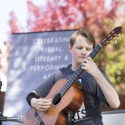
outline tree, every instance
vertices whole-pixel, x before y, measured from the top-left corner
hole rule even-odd
[[[97,43],[107,35],[114,27],[125,24],[125,20],[123,18],[125,15],[125,11],[123,7],[124,5],[123,1],[113,0],[111,2],[110,7],[106,7],[105,5],[105,1],[103,0],[83,0],[52,0],[54,1],[47,0],[47,5],[46,7],[38,6],[34,5],[32,1],[27,1],[28,9],[29,16],[27,21],[27,25],[26,29],[30,32],[40,31],[61,30],[77,29],[82,28],[86,28],[90,30],[94,34]],[[105,69],[119,93],[124,93],[125,89],[125,71],[124,69],[125,65],[125,61],[123,57],[125,53],[124,47],[122,46],[125,46],[125,42],[124,41],[125,37],[123,35],[121,41],[117,40],[119,43],[115,45],[109,47],[103,48],[99,54],[95,59],[97,63],[101,68]],[[19,32],[23,32],[23,29],[21,29],[15,16],[13,11],[10,16],[11,18],[9,22],[11,33]]]

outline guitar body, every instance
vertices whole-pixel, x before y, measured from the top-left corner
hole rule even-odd
[[[73,83],[73,84],[67,91],[63,96],[59,102],[55,105],[53,103],[51,106],[46,112],[42,112],[35,109],[31,107],[28,111],[25,116],[25,119],[23,125],[68,125],[68,116],[67,111],[69,110],[74,113],[76,113],[79,109],[81,106],[83,102],[83,93],[81,92],[79,84],[75,83]],[[53,87],[52,88],[50,92],[45,98],[47,99],[54,98],[54,97],[58,92],[64,85],[67,81],[67,79],[62,79],[58,81],[57,81]]]

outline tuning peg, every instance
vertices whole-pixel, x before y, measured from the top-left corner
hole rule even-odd
[[[122,40],[120,36],[119,38],[120,42]]]
[[[115,44],[117,44],[117,40],[115,40]]]
[[[110,41],[107,45],[111,45]]]

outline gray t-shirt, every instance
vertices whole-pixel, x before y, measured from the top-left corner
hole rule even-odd
[[[83,93],[84,97],[84,101],[81,107],[77,113],[76,112],[74,119],[75,117],[75,124],[80,125],[103,125],[102,120],[101,114],[102,108],[102,102],[106,103],[108,106],[108,104],[104,95],[98,84],[94,78],[88,73],[85,71],[83,71],[83,72],[79,77],[76,82],[82,85],[82,89],[81,90]],[[61,79],[69,79],[74,72],[71,68],[71,64],[67,65],[69,66],[60,69],[55,72],[45,81],[38,87],[35,90],[39,96],[43,98],[47,96],[49,93],[51,89],[56,82]],[[109,82],[111,85],[111,83],[108,77],[105,72],[101,69],[100,70],[104,76]]]

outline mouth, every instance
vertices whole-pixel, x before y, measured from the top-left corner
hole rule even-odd
[[[80,58],[85,59],[87,57],[80,56]]]

